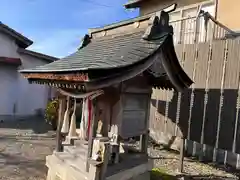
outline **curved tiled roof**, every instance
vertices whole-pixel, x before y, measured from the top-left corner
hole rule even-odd
[[[135,32],[137,33],[119,35],[117,36],[108,36],[91,40],[91,41],[88,45],[67,57],[46,65],[37,67],[33,69],[21,71],[22,72],[57,72],[80,71],[102,69],[107,69],[120,68],[128,66],[140,61],[146,58],[155,52],[161,45],[167,37],[166,33],[156,40],[152,41],[144,40],[142,38],[144,32]]]
[[[193,82],[183,70],[178,61],[174,48],[172,34],[173,36],[173,28],[168,24],[169,17],[167,12],[162,11],[160,16],[152,16],[149,20],[147,29],[133,29],[127,33],[119,32],[113,35],[106,35],[106,32],[98,35],[94,38],[90,38],[89,35],[85,35],[81,47],[74,53],[64,58],[46,65],[37,67],[33,69],[19,71],[32,82],[37,83],[49,84],[50,86],[80,89],[80,90],[89,91],[105,87],[128,80],[142,74],[150,80],[152,86],[167,88],[174,88],[181,92],[185,88],[190,86]],[[69,83],[71,85],[65,85]]]

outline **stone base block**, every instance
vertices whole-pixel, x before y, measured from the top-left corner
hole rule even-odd
[[[133,167],[133,168],[118,172],[118,173],[106,178],[106,180],[150,180],[150,171],[152,170],[153,166],[153,161],[149,160],[149,162],[144,164],[142,164],[138,166]]]
[[[93,166],[91,164],[90,167],[90,172],[88,173],[86,172],[84,167],[82,165],[81,161],[79,161],[74,158],[72,158],[68,155],[67,154],[61,155],[61,157],[56,153],[54,154],[46,157],[46,164],[48,168],[48,173],[47,180],[96,180],[96,179],[98,175],[94,175],[93,171],[91,171],[91,170]],[[120,168],[116,166],[110,168],[117,168],[117,171],[111,175],[109,173],[105,173],[110,175],[106,177],[106,180],[150,180],[150,172],[153,167],[153,161],[151,160],[149,161],[144,163],[140,163],[140,164],[128,169],[124,167]]]
[[[47,156],[46,160],[46,164],[48,168],[48,173],[47,180],[77,180],[75,179],[82,180],[87,180],[88,178],[88,174],[82,171],[59,159],[53,154],[54,155]]]

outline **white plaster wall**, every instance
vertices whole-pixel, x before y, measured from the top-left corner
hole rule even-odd
[[[15,105],[17,104],[18,90],[19,90],[18,85],[18,74],[16,70],[16,67],[12,66],[2,65],[0,65],[0,116],[2,115],[4,116],[9,115],[13,115],[14,113],[14,103]]]
[[[0,64],[0,116],[2,115],[6,116],[11,115],[19,115],[23,116],[34,115],[36,109],[45,109],[48,97],[49,92],[49,88],[43,85],[29,84],[27,80],[23,78],[23,76],[18,72],[18,68],[15,66],[11,66],[3,64]],[[47,62],[41,59],[29,55],[19,54],[17,51],[18,47],[15,42],[13,38],[5,34],[0,32],[0,57],[4,57],[19,58],[21,59],[22,63],[21,69],[32,68],[37,66],[46,64]]]
[[[37,109],[45,109],[47,102],[49,93],[49,89],[47,86],[43,85],[33,84],[29,84],[27,80],[20,73],[18,78],[19,84],[19,92],[17,110],[17,115],[25,116],[26,115],[34,115]],[[29,55],[21,54],[20,55],[20,59],[21,57],[22,64],[21,68],[23,69],[34,68],[34,67],[46,64],[47,62],[38,58]]]
[[[17,68],[16,66],[12,66],[6,65],[1,64],[0,67],[0,116],[13,115],[14,113],[14,108],[17,104],[18,90],[18,75]],[[18,58],[19,56],[17,52],[18,47],[15,42],[14,39],[7,35],[3,33],[0,33],[0,57],[9,57]]]
[[[14,39],[7,35],[3,33],[0,33],[0,57],[7,57],[18,58],[19,56],[17,52],[18,47],[15,42]]]

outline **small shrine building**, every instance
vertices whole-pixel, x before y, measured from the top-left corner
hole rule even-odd
[[[159,12],[152,16],[144,16],[114,24],[101,28],[91,29],[88,34],[84,36],[81,46],[76,52],[64,58],[52,63],[32,69],[26,69],[21,71],[24,77],[28,79],[30,83],[45,84],[57,88],[62,95],[59,107],[59,115],[57,145],[56,151],[51,155],[47,157],[48,175],[49,180],[61,179],[62,180],[72,180],[76,179],[81,180],[135,180],[142,179],[147,180],[150,178],[149,171],[152,167],[150,160],[148,159],[147,150],[149,127],[149,113],[152,88],[175,89],[178,91],[182,91],[193,83],[184,71],[180,65],[174,49],[173,40],[173,27],[169,25],[169,12],[174,11],[176,7],[175,4],[167,9]],[[76,129],[76,99],[80,99],[82,104],[82,116],[80,129]],[[139,147],[134,147],[127,142],[126,139],[141,136]],[[73,114],[69,113],[70,105],[74,107]]]

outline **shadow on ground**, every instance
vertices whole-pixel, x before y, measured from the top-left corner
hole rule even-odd
[[[9,180],[15,179],[16,180],[46,180],[47,168],[45,165],[46,156],[51,155],[55,147],[55,133],[52,129],[51,126],[46,123],[43,118],[39,118],[28,118],[20,120],[14,121],[9,121],[1,122],[0,125],[0,179]]]
[[[206,175],[197,176],[185,175],[177,175],[175,176],[167,174],[164,170],[160,169],[154,169],[151,173],[151,180],[182,180],[180,179],[185,180],[235,180],[235,178],[231,178],[223,176]]]
[[[52,131],[52,126],[47,123],[46,122],[43,117],[27,117],[29,118],[19,119],[15,120],[7,121],[0,122],[0,129],[12,129],[27,130],[31,130],[36,134],[41,134],[45,133],[49,131]]]
[[[43,159],[38,159],[40,160],[35,159],[33,160],[16,155],[11,155],[4,153],[0,153],[0,157],[2,162],[0,164],[1,169],[0,170],[0,176],[1,178],[5,177],[5,176],[9,178],[10,176],[11,178],[15,177],[15,179],[20,180],[28,178],[36,177],[41,178],[39,177],[45,178],[47,170],[47,168],[45,165],[45,160]]]
[[[190,162],[203,163],[203,164],[211,166],[215,168],[224,172],[232,174],[238,177],[240,177],[240,170],[236,169],[236,168],[231,166],[231,165],[226,164],[226,165],[218,163],[214,163],[211,161],[205,161],[201,160],[201,161],[196,157],[194,157],[190,156],[190,157],[185,154],[184,162]],[[171,157],[158,156],[148,157],[153,160],[159,160],[163,159],[176,160],[178,161],[179,151],[174,150],[169,147],[170,146],[161,145],[157,144],[152,138],[150,138],[150,142],[152,147],[160,151],[166,151],[173,154],[178,155],[174,157]],[[220,179],[232,179],[228,177],[226,177],[216,176]],[[202,179],[199,177],[192,177],[196,179]],[[208,179],[215,179],[212,177],[208,177]],[[206,180],[206,177],[205,178]]]

